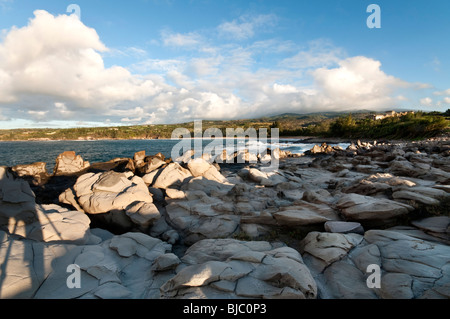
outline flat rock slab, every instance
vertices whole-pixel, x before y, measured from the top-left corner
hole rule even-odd
[[[413,191],[401,190],[402,191],[397,191],[392,194],[393,199],[398,199],[414,201],[422,204],[429,205],[436,205],[440,204],[438,200]]]
[[[324,263],[322,269],[346,255],[350,250],[362,241],[362,236],[355,234],[319,233],[321,232],[311,232],[301,241],[301,252],[310,254]]]
[[[127,233],[119,236],[115,236],[100,243],[92,245],[82,245],[43,243],[27,239],[17,240],[8,235],[0,236],[3,240],[0,244],[0,259],[2,267],[0,271],[0,298],[66,299],[81,298],[103,298],[107,299],[124,298],[140,299],[159,296],[159,287],[151,286],[155,282],[164,283],[169,275],[173,276],[173,268],[180,263],[177,257],[171,253],[172,246],[160,240],[141,233]],[[67,285],[67,280],[71,273],[67,271],[69,265],[78,265],[79,269],[81,289],[70,289]],[[152,268],[158,272],[151,271]]]
[[[450,294],[450,246],[434,241],[430,241],[409,235],[401,230],[370,230],[365,232],[364,236],[357,237],[341,234],[319,233],[309,233],[302,243],[303,260],[313,274],[317,284],[320,297],[326,299],[338,299],[342,298],[357,299],[387,298],[392,299],[417,298],[449,298]],[[369,288],[367,284],[368,276],[374,272],[367,269],[369,265],[380,267],[380,289]],[[422,223],[431,229],[433,225],[440,225],[437,230],[442,228],[441,221],[426,220]]]
[[[447,240],[450,240],[450,217],[446,216],[440,216],[438,217],[431,217],[420,220],[413,221],[411,222],[414,226],[429,232],[438,233],[445,235]]]
[[[355,221],[381,220],[404,215],[415,209],[408,205],[387,199],[377,198],[355,194],[346,194],[337,203],[337,207],[341,209],[342,213],[348,220]]]
[[[315,224],[322,223],[329,221],[329,218],[323,216],[312,210],[304,208],[300,208],[293,210],[286,210],[275,213],[273,215],[275,219],[279,225],[290,226],[299,226]]]
[[[324,227],[327,232],[334,233],[355,233],[363,235],[364,234],[364,230],[361,224],[356,222],[333,221],[327,221],[324,225]]]

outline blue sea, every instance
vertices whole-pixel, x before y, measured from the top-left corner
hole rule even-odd
[[[97,140],[93,141],[16,141],[10,142],[0,141],[0,166],[13,166],[21,164],[29,164],[37,162],[43,162],[47,163],[47,171],[52,172],[58,155],[65,151],[75,151],[77,155],[81,155],[84,160],[91,163],[108,161],[112,159],[121,157],[132,158],[136,152],[145,150],[147,155],[154,155],[160,152],[167,157],[171,157],[172,148],[180,142],[179,140]],[[265,148],[278,148],[300,154],[312,148],[315,144],[302,143],[294,139],[281,139],[276,143],[264,143],[242,139],[235,139],[234,144],[234,150],[247,149],[251,150],[256,148],[261,151]],[[202,143],[204,147],[210,144],[212,140],[204,139]],[[332,145],[339,145],[345,149],[349,144],[329,144]],[[227,141],[223,138],[223,148],[227,147]]]

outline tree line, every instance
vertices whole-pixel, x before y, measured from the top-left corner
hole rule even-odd
[[[284,130],[281,123],[274,122],[273,126],[280,128],[280,136],[312,136],[329,137],[352,138],[371,138],[402,139],[416,139],[433,137],[449,131],[450,125],[450,109],[444,113],[434,112],[423,112],[409,113],[405,115],[390,117],[378,120],[368,117],[361,119],[355,119],[351,113],[336,119],[325,120],[317,124],[313,124],[292,130]]]

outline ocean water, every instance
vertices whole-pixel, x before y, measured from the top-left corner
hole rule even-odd
[[[133,158],[134,154],[139,151],[145,150],[147,155],[154,155],[160,152],[167,157],[171,157],[172,149],[181,141],[177,140],[96,140],[94,141],[20,141],[8,142],[0,141],[0,166],[13,166],[21,164],[29,164],[37,162],[43,162],[47,163],[47,171],[52,172],[58,155],[65,151],[75,151],[77,155],[81,155],[84,160],[91,163],[108,161],[112,159],[122,157]],[[223,149],[227,149],[228,152],[237,150],[246,149],[252,152],[261,152],[268,148],[274,149],[278,148],[300,154],[312,148],[315,144],[303,143],[299,143],[298,140],[290,139],[281,139],[276,143],[271,143],[270,140],[266,143],[260,141],[240,139],[236,139],[231,144],[229,140],[223,139],[222,141]],[[208,139],[202,139],[203,148],[209,145],[213,141]],[[329,144],[332,145],[338,145],[345,148],[350,144]],[[194,148],[193,140],[192,142],[192,148]]]

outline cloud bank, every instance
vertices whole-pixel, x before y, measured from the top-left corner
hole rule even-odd
[[[413,86],[382,71],[380,61],[362,56],[348,57],[344,50],[323,39],[319,39],[302,46],[290,42],[273,39],[249,41],[258,32],[276,24],[276,17],[272,15],[243,16],[238,19],[220,24],[215,31],[220,42],[194,31],[184,34],[161,30],[158,41],[162,47],[189,50],[190,54],[170,59],[146,57],[142,49],[137,55],[142,59],[130,66],[105,66],[104,55],[112,51],[101,40],[95,29],[88,27],[74,15],[54,15],[38,9],[26,27],[9,29],[0,43],[0,122],[16,119],[50,123],[56,121],[138,124],[183,122],[195,119],[227,119],[257,117],[262,115],[289,112],[298,113],[337,110],[382,109],[395,106],[399,101],[395,91]],[[271,63],[261,63],[264,58]]]

